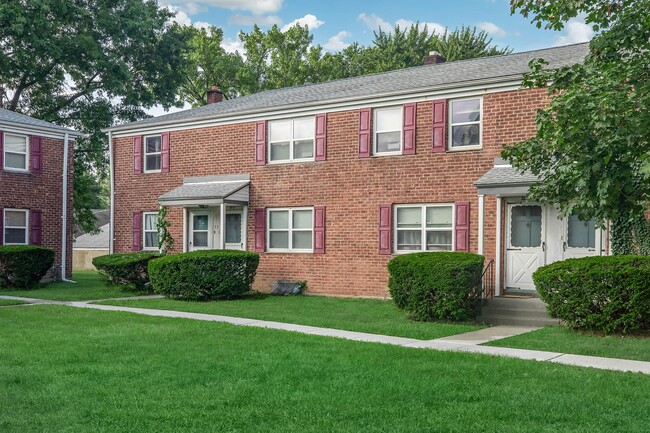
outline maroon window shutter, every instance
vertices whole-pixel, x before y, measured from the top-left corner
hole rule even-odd
[[[165,132],[161,134],[161,173],[168,173],[170,170],[170,132]]]
[[[415,154],[415,150],[416,116],[416,103],[408,103],[403,105],[403,147],[402,154]]]
[[[446,135],[447,99],[442,99],[433,101],[433,110],[432,127],[433,143],[432,152],[446,152]]]
[[[386,255],[390,255],[392,250],[391,240],[392,226],[392,205],[380,205],[379,210],[379,254]]]
[[[370,147],[371,145],[371,126],[372,108],[366,108],[364,109],[360,109],[359,114],[358,149],[359,154],[359,158],[370,157],[371,151]]]
[[[141,228],[142,220],[142,212],[133,212],[132,217],[132,251],[141,251],[142,249],[141,243],[142,237],[142,232]]]
[[[314,254],[325,254],[325,206],[314,206]]]
[[[4,212],[3,208],[0,208],[0,245],[3,245],[4,237]],[[1,137],[1,133],[0,135]]]
[[[470,202],[455,202],[455,246],[454,251],[469,252],[469,212]]]
[[[266,213],[264,208],[256,208],[255,211],[255,230],[254,234],[255,252],[265,252],[265,219]]]
[[[325,113],[316,115],[315,120],[315,161],[322,161],[326,160],[326,145],[327,123],[327,115]]]
[[[42,214],[41,210],[29,210],[29,223],[30,227],[29,238],[29,243],[35,245],[42,245]]]
[[[255,159],[256,165],[266,165],[266,152],[267,136],[266,132],[267,126],[267,121],[257,121],[255,129]]]
[[[4,155],[4,132],[0,130],[0,169],[1,171],[4,167],[4,159],[3,161]],[[1,244],[1,238],[0,240],[0,246]],[[1,233],[0,237],[2,237]]]
[[[31,171],[37,173],[42,171],[42,137],[38,136],[31,136],[30,150],[31,158]]]
[[[142,136],[137,136],[133,138],[133,146],[134,174],[138,174],[142,173],[142,153],[143,149],[142,142]]]

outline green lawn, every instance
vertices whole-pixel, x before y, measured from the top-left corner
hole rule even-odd
[[[488,343],[485,345],[527,349],[542,350],[575,354],[627,359],[645,361],[650,361],[650,338],[590,335],[578,332],[562,327],[546,327],[536,331]]]
[[[574,432],[646,432],[650,421],[650,376],[613,372],[471,354],[440,352],[350,341],[278,331],[180,319],[158,318],[126,313],[94,311],[61,306],[36,306],[28,308],[4,309],[0,314],[0,366],[0,431],[15,432],[301,432]]]
[[[407,319],[404,312],[398,309],[391,301],[326,297],[318,296],[278,296],[257,295],[238,300],[217,301],[200,303],[160,299],[113,301],[101,302],[106,304],[222,315],[339,329],[412,338],[428,340],[480,329],[484,326],[469,324],[431,323],[415,322]]]
[[[0,295],[7,295],[41,299],[56,300],[60,301],[91,300],[133,296],[138,295],[137,293],[126,291],[121,287],[108,285],[103,281],[98,273],[94,271],[78,271],[73,274],[73,279],[76,283],[55,282],[41,285],[39,288],[31,290],[0,290]]]
[[[9,306],[20,305],[25,304],[25,302],[16,300],[6,299],[0,299],[0,307],[3,306]]]

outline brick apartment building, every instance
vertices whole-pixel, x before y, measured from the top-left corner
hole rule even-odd
[[[443,64],[438,56],[430,56],[422,67],[270,91],[224,101],[214,87],[207,106],[110,128],[112,199],[111,251],[157,250],[156,212],[160,206],[168,206],[177,252],[215,248],[231,248],[258,251],[261,257],[254,288],[268,291],[275,280],[307,280],[310,292],[334,295],[387,297],[387,263],[394,255],[415,251],[468,251],[482,253],[497,271],[497,295],[507,290],[534,290],[531,275],[538,266],[567,257],[602,253],[602,234],[590,223],[585,224],[572,217],[562,221],[555,208],[522,201],[534,178],[517,172],[499,159],[503,144],[518,142],[535,134],[534,113],[548,102],[546,89],[519,89],[530,59],[544,57],[553,68],[582,62],[589,48],[584,44]]]
[[[56,253],[54,265],[47,278],[71,278],[72,264],[73,176],[73,140],[80,134],[72,130],[11,111],[0,109],[0,245],[33,244],[53,249]]]

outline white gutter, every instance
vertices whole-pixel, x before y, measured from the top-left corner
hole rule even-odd
[[[115,208],[114,199],[115,195],[114,172],[113,147],[112,149],[112,132],[108,131],[109,153],[109,165],[110,187],[110,213],[109,236],[109,254],[114,254],[114,220]]]
[[[68,195],[68,163],[69,141],[69,134],[65,133],[64,138],[63,169],[62,178],[63,176],[62,187],[62,235],[61,270],[61,281],[73,283],[75,282],[66,278],[67,248],[67,219],[68,209],[67,205]]]

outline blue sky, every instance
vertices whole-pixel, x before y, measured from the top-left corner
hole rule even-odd
[[[591,29],[579,19],[572,20],[562,32],[537,29],[529,20],[518,15],[510,16],[509,0],[465,0],[453,1],[431,0],[427,1],[405,0],[393,1],[323,0],[158,0],[177,13],[175,20],[183,24],[201,27],[210,24],[223,28],[226,39],[223,46],[228,50],[241,49],[237,36],[240,30],[249,32],[255,22],[265,30],[275,23],[282,27],[297,22],[308,24],[314,36],[314,42],[331,51],[337,51],[354,41],[368,45],[373,37],[373,31],[380,27],[390,29],[395,24],[406,26],[413,22],[429,23],[429,29],[442,30],[463,25],[476,26],[487,31],[493,38],[493,42],[501,46],[508,45],[516,51],[521,51],[587,41],[592,37]]]

